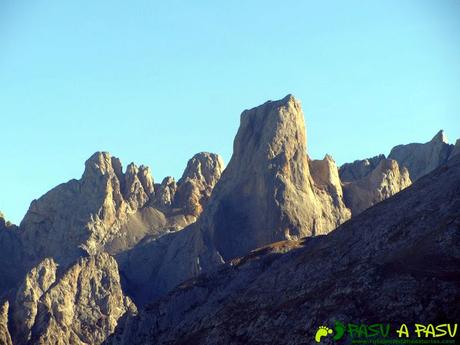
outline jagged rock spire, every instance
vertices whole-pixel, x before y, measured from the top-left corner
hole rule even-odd
[[[215,188],[208,207],[203,213],[201,221],[202,227],[213,236],[215,245],[224,259],[230,258],[245,254],[251,250],[263,245],[280,240],[328,232],[350,216],[348,211],[337,208],[323,190],[316,188],[310,172],[306,149],[306,136],[304,116],[299,102],[291,94],[280,100],[267,102],[260,106],[244,111],[241,115],[240,126],[234,141],[232,158]]]

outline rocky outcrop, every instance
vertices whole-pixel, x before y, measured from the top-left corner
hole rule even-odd
[[[181,229],[195,220],[209,196],[216,181],[220,175],[221,164],[216,155],[208,154],[203,156],[202,160],[198,159],[197,174],[204,174],[202,179],[193,174],[193,164],[185,171],[191,175],[186,177],[183,183],[179,184],[184,201],[183,208],[174,208],[174,197],[178,187],[172,178],[167,178],[156,188],[149,168],[142,165],[138,167],[131,162],[123,173],[120,160],[106,152],[97,152],[86,161],[84,174],[80,180],[72,180],[56,187],[37,200],[33,201],[20,227],[21,239],[30,262],[36,263],[46,257],[52,257],[59,263],[66,265],[83,255],[94,255],[102,251],[107,251],[113,255],[130,248],[147,236],[159,236],[173,229]],[[193,187],[188,194],[186,183],[191,183]],[[216,166],[206,166],[217,161]]]
[[[155,205],[160,209],[164,210],[168,210],[172,205],[174,201],[174,197],[177,190],[177,184],[174,178],[170,176],[166,176],[163,180],[161,184],[157,185],[157,192],[155,201]]]
[[[26,344],[28,340],[30,344],[58,344],[62,345],[89,344],[93,345],[102,343],[108,335],[112,333],[119,319],[127,314],[132,314],[136,312],[136,308],[129,298],[123,295],[116,261],[107,254],[103,253],[95,256],[80,259],[60,277],[56,278],[56,265],[52,259],[46,259],[29,273],[17,294],[13,320],[16,332],[14,338],[15,345]]]
[[[174,203],[176,208],[183,209],[186,213],[195,216],[200,216],[209,199],[212,191],[218,180],[219,180],[224,169],[224,164],[222,158],[218,155],[205,152],[197,154],[187,162],[187,166],[181,178],[178,182],[177,191],[174,196]]]
[[[300,103],[290,95],[281,100],[267,103],[242,113],[240,126],[234,142],[234,150],[231,160],[219,179],[205,208],[198,221],[181,231],[143,242],[130,251],[116,256],[123,274],[137,303],[141,305],[164,294],[184,280],[214,269],[224,262],[247,253],[254,249],[276,241],[327,233],[351,216],[341,199],[341,186],[338,182],[337,169],[331,157],[326,157],[325,162],[312,162],[315,178],[311,175],[306,149],[305,125]]]
[[[341,223],[348,219],[351,215],[350,211],[344,203],[343,198],[343,190],[341,181],[339,177],[339,172],[334,160],[330,155],[326,155],[323,160],[310,160],[309,163],[310,171],[314,182],[315,192],[324,208],[325,213],[330,214],[340,214],[342,218],[338,221]]]
[[[51,259],[47,258],[29,272],[26,276],[16,295],[14,306],[13,317],[14,323],[15,345],[25,344],[30,340],[32,326],[34,325],[37,314],[38,304],[39,301],[43,295],[56,280],[57,264]]]
[[[144,206],[149,200],[153,198],[154,194],[154,185],[152,176],[149,168],[142,166],[139,169],[133,162],[127,166],[125,175],[124,176],[124,189],[123,193],[125,201],[127,202],[131,210],[137,210]]]
[[[344,196],[345,204],[352,210],[353,217],[375,204],[386,199],[407,187],[411,184],[409,174],[406,168],[400,169],[396,161],[389,159],[382,159],[375,169],[368,175],[360,179],[353,182],[345,183],[344,188]]]
[[[167,213],[175,213],[179,212],[196,218],[201,214],[210,197],[212,190],[219,179],[224,168],[224,164],[222,158],[216,154],[206,152],[202,152],[193,156],[188,162],[182,176],[177,183],[174,178],[169,176],[163,179],[162,183],[156,186],[157,191],[155,201],[155,206]]]
[[[381,154],[370,158],[361,160],[357,160],[352,163],[346,163],[341,166],[339,172],[340,178],[342,182],[349,182],[358,180],[363,178],[370,174],[377,166],[380,162],[385,159],[385,155]]]
[[[449,159],[450,159],[459,154],[460,154],[460,139],[457,139],[453,149],[452,150],[450,154]]]
[[[293,96],[289,95],[282,100],[266,103],[260,106],[243,112],[239,129],[235,139],[232,158],[215,188],[208,207],[202,215],[201,225],[213,238],[214,243],[220,254],[225,260],[246,254],[251,250],[269,243],[285,239],[293,239],[311,235],[327,233],[349,217],[349,214],[329,203],[316,188],[310,173],[306,151],[306,138],[304,118],[300,103]]]
[[[0,211],[0,229],[5,230],[12,230],[17,228],[17,227],[5,218],[4,214]]]
[[[245,257],[231,261],[216,272],[201,275],[184,283],[168,295],[141,311],[138,315],[127,320],[119,330],[105,343],[110,345],[179,344],[313,344],[315,333],[320,325],[334,328],[334,322],[370,325],[378,322],[391,323],[391,338],[398,338],[394,330],[402,324],[437,324],[459,320],[460,314],[457,302],[460,298],[460,290],[458,286],[460,249],[458,245],[460,237],[460,156],[458,156],[406,189],[349,221],[328,235],[278,243],[253,252]],[[345,333],[342,343],[352,342]],[[333,344],[332,339],[323,338],[324,343]]]
[[[22,279],[25,270],[23,260],[23,250],[19,234],[18,227],[6,220],[0,211],[0,300],[8,293],[10,289],[14,288],[18,282]]]
[[[392,149],[388,157],[390,159],[396,160],[401,167],[406,167],[409,172],[411,180],[414,181],[418,179],[422,176],[430,172],[447,161],[455,145],[448,144],[447,139],[442,129],[428,142],[423,144],[417,143],[413,143],[405,145],[398,145]]]
[[[4,301],[6,302],[0,303],[0,344],[3,345],[13,345],[12,342],[8,327],[8,315],[9,305],[8,301]]]
[[[105,152],[98,152],[85,162],[85,170],[80,180],[72,180],[53,189],[37,200],[34,200],[20,226],[23,237],[23,242],[30,257],[40,259],[47,257],[52,257],[60,263],[68,263],[85,254],[96,254],[110,237],[117,231],[128,216],[144,206],[152,195],[151,190],[145,190],[139,178],[144,178],[144,171],[139,171],[136,166],[130,165],[123,175],[121,163],[118,159]]]

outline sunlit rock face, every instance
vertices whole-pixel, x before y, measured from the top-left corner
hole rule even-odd
[[[405,145],[398,145],[392,149],[388,157],[390,159],[396,160],[401,167],[406,167],[409,172],[411,180],[415,181],[424,175],[432,171],[442,164],[446,163],[454,149],[454,145],[448,144],[446,135],[442,129],[428,142],[423,144],[417,143],[413,143]]]
[[[181,178],[178,182],[178,186],[174,198],[174,205],[178,208],[183,209],[185,213],[196,216],[199,216],[208,202],[214,187],[220,178],[224,168],[224,164],[222,159],[218,154],[202,152],[197,154],[188,161],[187,166]]]
[[[366,209],[377,203],[386,199],[399,192],[411,184],[408,170],[405,168],[400,169],[399,165],[395,160],[387,159],[383,159],[379,163],[368,175],[358,180],[351,182],[346,182],[344,186],[344,197],[346,205],[351,209],[353,217],[357,215]]]
[[[330,154],[317,161],[308,156],[305,124],[300,102],[290,95],[278,101],[270,101],[242,113],[231,160],[225,170],[221,156],[203,151],[190,158],[180,180],[168,177],[155,184],[150,168],[131,163],[124,170],[119,159],[106,152],[97,152],[86,161],[83,177],[60,185],[33,202],[19,228],[0,217],[0,344],[31,345],[35,344],[90,345],[101,344],[117,328],[117,334],[110,340],[111,344],[184,343],[227,344],[232,338],[247,342],[280,343],[302,333],[306,325],[316,320],[325,306],[343,307],[343,300],[360,300],[375,291],[381,291],[382,281],[374,272],[395,275],[378,310],[388,317],[384,312],[397,291],[443,291],[437,296],[443,301],[455,300],[448,279],[454,274],[451,263],[455,261],[455,220],[458,215],[457,182],[459,142],[449,146],[442,131],[428,143],[396,146],[387,160],[383,155],[343,165],[339,170]],[[405,292],[409,310],[414,314],[431,316],[428,307],[425,314],[419,314],[418,297]],[[432,262],[445,269],[441,280],[433,279],[432,270],[422,271]],[[132,300],[140,307],[150,304],[138,317]],[[351,306],[350,315],[360,317],[361,308]],[[449,304],[442,311],[444,315],[453,314]],[[417,273],[408,284],[406,272]],[[329,291],[337,291],[331,297],[321,295]],[[420,176],[441,166],[424,179]],[[429,253],[430,262],[418,253]],[[416,185],[411,187],[411,176],[415,176]],[[255,323],[246,316],[257,315]],[[414,224],[422,228],[418,234],[414,228]],[[436,285],[426,289],[427,281]],[[259,310],[281,312],[265,314]],[[303,342],[300,337],[289,343]],[[320,302],[310,296],[322,296]],[[374,295],[368,303],[379,300]]]
[[[16,296],[16,303],[13,315],[13,339],[15,345],[30,344],[57,344],[64,345],[87,344],[96,345],[102,343],[114,330],[119,319],[126,314],[133,314],[138,311],[129,298],[124,295],[122,290],[116,261],[106,253],[80,259],[73,265],[60,277],[55,276],[57,267],[53,259],[46,259],[33,269],[27,275]]]
[[[8,320],[9,302],[7,301],[3,301],[5,302],[0,303],[0,344],[5,345],[13,345],[12,342],[11,336],[8,327]]]
[[[191,159],[199,163],[187,167],[185,177],[177,184],[171,179],[167,179],[155,190],[154,180],[148,167],[129,164],[124,173],[120,160],[106,152],[97,152],[86,161],[84,174],[80,180],[72,180],[56,187],[37,200],[33,201],[20,227],[21,239],[28,258],[36,262],[46,257],[52,257],[59,263],[68,264],[82,255],[94,255],[104,250],[114,254],[129,249],[146,236],[158,236],[172,229],[181,229],[197,219],[223,169],[222,159],[216,154],[200,154]],[[178,188],[182,199],[175,204],[175,195]]]
[[[289,95],[281,100],[267,103],[242,113],[240,126],[234,142],[233,155],[214,191],[208,207],[203,214],[201,225],[213,236],[216,247],[224,259],[243,255],[253,249],[269,243],[285,239],[293,239],[314,234],[323,234],[332,230],[343,221],[349,218],[349,211],[340,206],[333,205],[332,201],[322,193],[311,176],[306,151],[306,136],[304,118],[300,103],[293,96]]]
[[[184,282],[166,296],[145,308],[136,317],[128,318],[107,341],[106,345],[189,344],[313,344],[319,325],[333,327],[335,322],[370,325],[380,320],[391,325],[391,329],[397,329],[403,324],[443,324],[460,318],[458,303],[460,292],[458,286],[460,249],[458,245],[460,238],[459,228],[460,210],[460,158],[459,155],[402,191],[353,218],[328,235],[275,243],[227,263],[218,270]],[[331,336],[322,340],[328,344],[334,343]],[[347,336],[339,340],[344,343],[352,342]]]
[[[371,158],[361,160],[357,160],[351,163],[345,163],[340,167],[339,172],[340,178],[342,182],[350,182],[358,180],[363,178],[370,174],[385,157],[386,156],[382,154]]]
[[[129,165],[124,175],[120,161],[106,152],[97,152],[86,161],[84,174],[80,180],[72,180],[58,186],[40,198],[32,202],[28,212],[21,223],[21,231],[25,248],[30,257],[36,259],[51,257],[61,263],[68,263],[83,255],[97,253],[111,236],[116,233],[129,216],[145,205],[153,196],[152,186],[153,182],[146,169],[139,169],[133,164]]]
[[[200,174],[184,172],[185,180],[217,181],[210,198],[198,221],[181,231],[169,234],[155,240],[144,241],[130,251],[117,256],[124,277],[136,302],[140,305],[163,295],[184,280],[214,269],[226,261],[248,253],[252,250],[276,241],[327,233],[350,217],[350,212],[343,202],[337,168],[331,157],[326,157],[324,162],[311,162],[314,173],[312,178],[306,148],[305,123],[300,103],[290,95],[281,100],[267,103],[242,113],[240,127],[235,139],[232,158],[219,179],[207,178],[202,168]],[[199,162],[193,161],[187,166],[196,167]],[[175,198],[181,192],[179,186]]]

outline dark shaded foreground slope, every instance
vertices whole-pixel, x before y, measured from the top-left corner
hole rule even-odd
[[[334,320],[357,323],[433,323],[441,321],[455,322],[459,320],[460,277],[460,156],[457,156],[407,189],[367,210],[328,235],[297,241],[280,242],[255,251],[243,258],[234,260],[215,273],[202,275],[183,284],[164,298],[142,310],[140,314],[119,325],[115,334],[105,343],[113,344],[312,344],[315,331],[321,325],[332,325]],[[327,344],[331,339],[325,339],[322,343]]]

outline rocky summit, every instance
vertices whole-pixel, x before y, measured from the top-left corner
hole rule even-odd
[[[215,269],[224,262],[245,254],[256,248],[277,241],[327,233],[349,218],[351,214],[343,202],[337,167],[331,158],[325,161],[326,169],[320,169],[313,163],[317,183],[312,176],[306,151],[306,137],[304,119],[300,104],[293,96],[289,95],[281,100],[266,103],[258,107],[245,111],[241,114],[240,127],[234,141],[234,150],[230,161],[214,188],[208,204],[197,222],[179,232],[163,236],[157,240],[145,241],[133,249],[118,256],[123,277],[132,289],[132,295],[137,303],[143,304],[164,294],[181,282],[203,272]]]
[[[222,159],[216,155],[207,155],[209,167],[205,172],[209,180],[189,179],[171,189],[167,185],[155,186],[150,169],[142,165],[138,168],[134,163],[129,164],[123,173],[120,160],[106,152],[97,152],[86,161],[84,174],[80,180],[73,180],[60,185],[32,203],[20,226],[20,232],[26,253],[30,259],[37,261],[46,257],[53,257],[57,262],[66,264],[85,254],[93,255],[106,250],[113,254],[131,247],[147,235],[158,236],[169,228],[182,228],[195,220],[220,174],[223,167]],[[186,189],[191,182],[195,186],[192,193],[183,195],[180,202],[174,202],[176,187],[180,190]],[[186,170],[188,174],[192,174],[193,166]],[[189,210],[197,204],[193,213]],[[197,175],[202,173],[197,170]]]
[[[459,315],[454,303],[459,299],[459,242],[460,140],[450,146],[442,130],[428,143],[395,146],[388,157],[382,154],[338,167],[330,154],[316,160],[308,155],[305,118],[299,101],[291,95],[242,112],[231,158],[226,168],[219,154],[199,152],[189,160],[179,180],[168,175],[156,183],[149,167],[129,163],[124,170],[120,160],[107,152],[96,152],[86,161],[82,177],[59,185],[32,202],[20,226],[10,224],[0,212],[0,345],[190,344],[311,344],[316,326],[330,324],[332,320],[374,322],[457,320]]]
[[[323,185],[317,185],[311,175],[306,150],[306,135],[304,117],[300,104],[293,96],[289,95],[280,101],[268,102],[258,107],[244,111],[241,115],[240,127],[234,142],[233,155],[212,196],[210,206],[204,213],[201,219],[201,225],[211,237],[220,255],[226,260],[243,255],[251,250],[269,243],[286,239],[296,239],[314,234],[325,234],[350,217],[350,213],[340,201],[336,203],[323,192]]]
[[[399,145],[393,148],[389,154],[388,158],[396,160],[402,166],[408,169],[411,179],[414,181],[433,170],[440,165],[447,162],[454,150],[454,145],[448,144],[447,138],[442,129],[428,142],[423,144],[415,143],[404,145]]]
[[[122,327],[105,342],[109,345],[183,344],[313,344],[318,325],[333,326],[335,321],[369,325],[383,320],[393,325],[420,323],[453,322],[459,319],[460,278],[460,156],[457,157],[393,197],[373,207],[325,236],[275,243],[229,262],[213,273],[203,274],[180,285],[170,294],[143,309],[138,315],[124,320]],[[323,340],[328,344],[334,344],[332,338]]]

